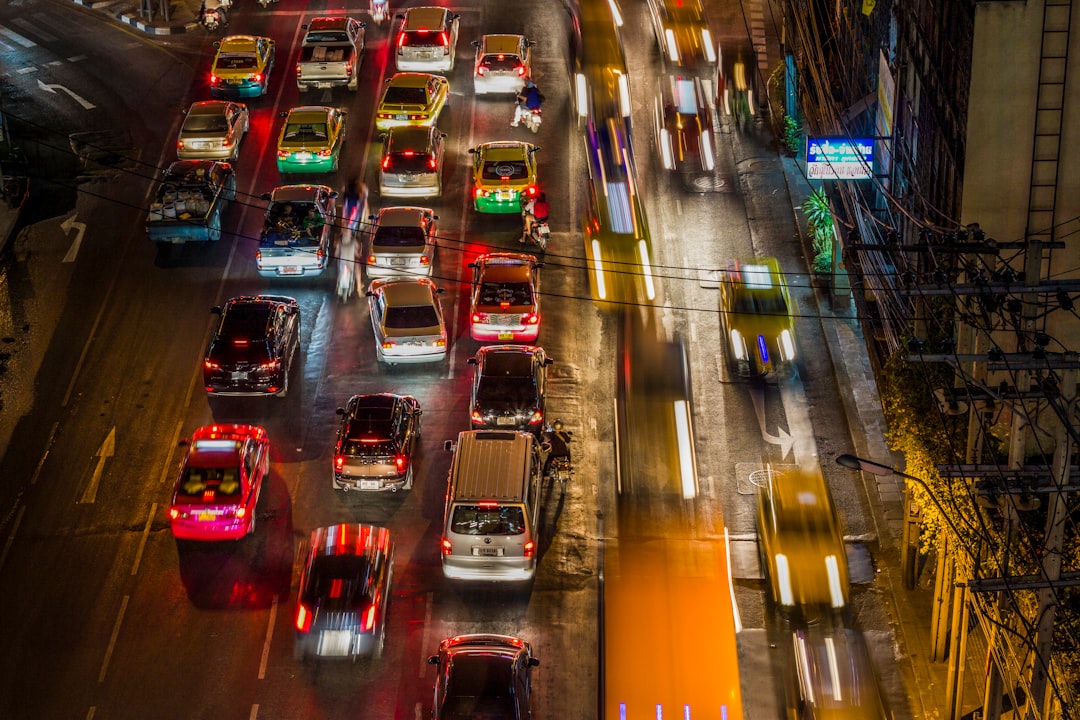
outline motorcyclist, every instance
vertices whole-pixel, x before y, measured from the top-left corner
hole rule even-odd
[[[514,119],[510,126],[517,127],[526,114],[533,112],[535,110],[540,110],[544,97],[532,79],[527,79],[523,88],[516,96],[517,101]]]
[[[523,234],[521,240],[522,243],[526,242],[531,235],[538,223],[547,223],[549,215],[550,209],[545,192],[540,192],[535,197],[531,198],[524,204],[522,209],[523,221]]]
[[[216,13],[218,22],[222,27],[227,27],[229,23],[228,16],[228,10],[231,4],[231,0],[202,0],[201,6],[198,17],[200,23],[209,28],[213,24],[216,26],[212,20],[208,20],[209,15]]]
[[[376,22],[382,22],[388,15],[388,0],[370,0],[370,11],[373,18]]]
[[[548,450],[544,468],[544,476],[550,475],[553,467],[557,461],[564,460],[567,467],[571,466],[571,458],[569,446],[571,439],[571,433],[565,429],[561,420],[556,420],[545,434],[544,446]]]
[[[342,196],[342,211],[346,229],[352,233],[356,232],[361,221],[361,217],[367,202],[368,190],[367,185],[352,177],[348,182]]]

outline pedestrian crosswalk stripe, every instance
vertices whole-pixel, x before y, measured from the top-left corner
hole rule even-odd
[[[14,18],[11,22],[22,30],[38,38],[44,42],[55,42],[58,38],[41,29],[33,24],[28,20],[24,18]]]
[[[0,26],[0,35],[2,35],[13,41],[24,48],[28,48],[36,46],[36,43],[3,26]]]

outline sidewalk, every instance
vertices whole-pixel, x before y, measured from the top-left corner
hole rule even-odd
[[[147,0],[154,11],[152,16],[140,12],[139,0],[73,0],[76,4],[111,16],[122,22],[150,35],[170,35],[187,33],[199,29],[198,18],[202,0],[169,0],[169,16],[167,20],[160,12],[159,0]]]

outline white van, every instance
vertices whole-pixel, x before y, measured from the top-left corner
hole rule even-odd
[[[456,445],[448,440],[445,448],[455,452],[449,474],[441,552],[444,576],[449,579],[475,581],[530,581],[535,573],[538,544],[537,532],[543,458],[537,439],[532,433],[508,430],[475,430],[460,433]]]

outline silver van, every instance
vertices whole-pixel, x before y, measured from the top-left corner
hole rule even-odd
[[[460,16],[442,7],[412,7],[397,16],[402,19],[396,42],[395,63],[398,71],[446,72],[453,69],[456,57],[456,48]]]
[[[444,158],[444,142],[446,135],[434,127],[392,127],[385,134],[383,140],[383,150],[379,173],[379,192],[382,197],[427,198],[440,197]]]
[[[538,441],[532,433],[507,430],[478,430],[461,432],[456,444],[446,441],[446,449],[454,452],[449,475],[441,550],[444,576],[450,580],[528,582],[535,574],[538,545],[538,518],[543,460]]]

